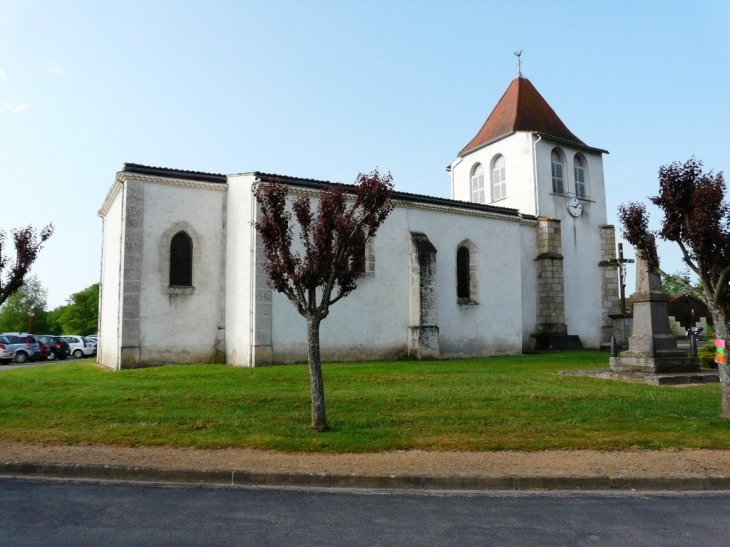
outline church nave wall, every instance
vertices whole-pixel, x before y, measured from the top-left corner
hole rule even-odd
[[[141,276],[144,281],[141,286],[139,316],[139,365],[174,363],[197,363],[212,362],[218,337],[223,250],[221,242],[224,238],[224,206],[226,199],[225,185],[216,190],[147,182],[144,189],[144,243],[142,249]],[[192,243],[192,287],[170,286],[170,242],[172,237],[179,232],[187,233]]]
[[[333,306],[321,326],[321,342],[322,360],[331,362],[340,361],[394,359],[407,355],[413,328],[428,327],[425,333],[432,337],[438,328],[438,354],[429,353],[421,357],[446,358],[514,354],[522,352],[521,263],[520,224],[517,218],[500,219],[458,212],[448,212],[400,204],[393,212],[370,245],[377,267],[373,275],[360,280],[358,288],[347,298]],[[283,295],[274,293],[272,299],[272,346],[274,363],[306,362],[307,353],[305,321]],[[479,302],[459,304],[457,293],[457,250],[465,240],[472,242],[477,250],[473,255],[478,262]],[[427,268],[434,268],[436,278],[425,287],[413,283],[414,251],[412,234],[423,234],[435,249],[434,260]],[[424,290],[433,296],[434,305],[425,315],[420,307],[414,315],[412,299]]]

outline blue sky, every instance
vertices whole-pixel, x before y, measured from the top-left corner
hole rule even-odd
[[[604,161],[610,222],[615,222],[617,204],[655,194],[658,166],[695,155],[716,171],[730,168],[729,48],[730,2],[433,2],[381,1],[298,2],[0,1],[0,225],[3,229],[53,221],[57,229],[34,269],[48,289],[51,307],[100,279],[101,222],[96,213],[123,162],[225,173],[260,171],[351,183],[359,171],[391,170],[400,190],[449,197],[449,180],[445,167],[475,134],[516,73],[514,51],[523,50],[523,71],[571,130],[589,145],[610,150]],[[682,267],[675,251],[662,245],[664,266],[674,272]]]

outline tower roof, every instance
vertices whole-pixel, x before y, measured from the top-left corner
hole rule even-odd
[[[567,141],[583,148],[590,148],[569,130],[529,80],[520,76],[512,81],[507,89],[476,136],[459,152],[459,157],[478,147],[505,135],[518,131],[534,132],[563,141]],[[593,149],[603,152],[603,150]]]

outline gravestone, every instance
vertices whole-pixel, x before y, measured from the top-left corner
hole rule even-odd
[[[687,357],[687,353],[678,349],[676,339],[670,329],[668,313],[668,303],[671,297],[662,288],[660,276],[649,268],[641,253],[637,253],[636,266],[636,291],[631,297],[634,311],[633,318],[633,333],[628,342],[628,350],[620,353],[618,357],[610,357],[610,369],[615,372],[668,373],[697,372],[701,369],[699,359]]]

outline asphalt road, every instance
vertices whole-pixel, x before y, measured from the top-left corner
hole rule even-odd
[[[538,493],[425,493],[366,491],[332,491],[79,482],[44,480],[0,479],[0,546],[186,546],[190,545],[321,546],[532,546],[724,546],[730,545],[730,493]]]

